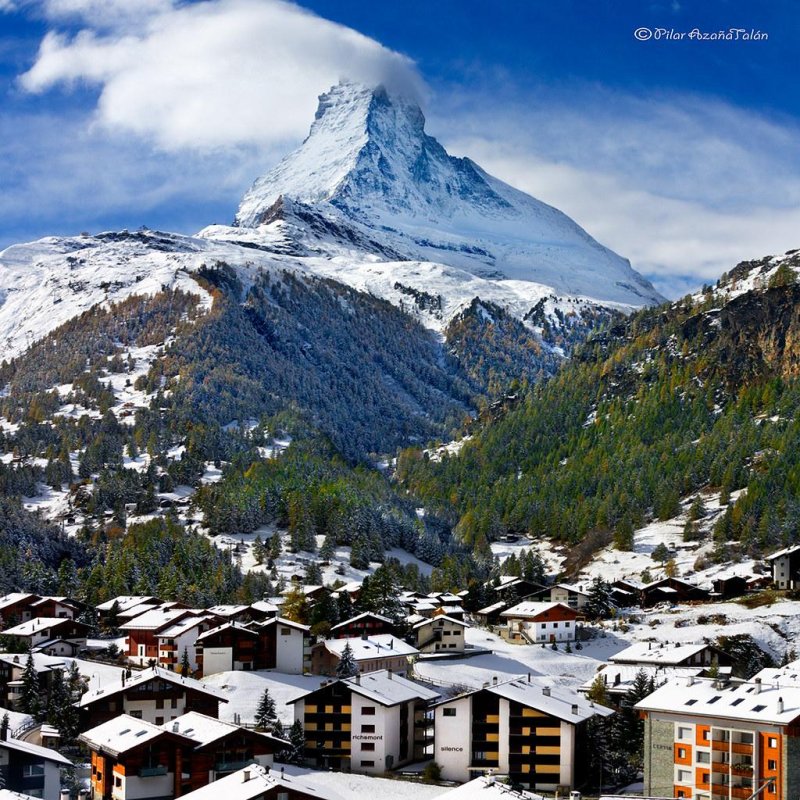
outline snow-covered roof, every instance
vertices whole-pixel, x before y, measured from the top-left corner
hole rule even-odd
[[[352,692],[387,707],[409,702],[416,699],[431,701],[439,698],[440,694],[420,684],[386,670],[378,670],[339,680],[347,684]],[[323,687],[290,700],[288,704],[293,704],[323,689]]]
[[[205,615],[201,616],[190,616],[184,619],[180,620],[175,624],[158,633],[157,638],[175,638],[185,633],[195,627],[203,623],[213,621],[213,617]]]
[[[238,726],[191,710],[171,721],[166,722],[161,726],[163,730],[177,733],[190,738],[200,746],[204,746],[241,730]],[[251,733],[257,736],[261,736],[274,742],[284,743],[286,741],[265,733],[253,731]]]
[[[64,765],[72,766],[72,762],[53,749],[45,747],[17,739],[9,735],[5,740],[0,740],[0,749],[7,749],[33,756],[37,758]]]
[[[274,617],[254,624],[264,627],[271,625],[279,625],[293,628],[307,632],[310,631],[310,626],[306,625],[281,617]]]
[[[573,689],[561,686],[551,686],[532,681],[530,675],[501,682],[493,683],[467,693],[461,697],[472,695],[481,691],[486,691],[529,707],[566,722],[577,723],[587,720],[596,715],[609,716],[615,712],[611,709],[597,705]],[[441,701],[437,705],[455,701],[460,698],[456,697]]]
[[[555,588],[559,588],[584,596],[588,596],[588,592],[587,592],[580,587],[572,584],[562,583],[558,583],[551,587],[551,589]]]
[[[157,607],[148,609],[143,613],[124,623],[119,626],[121,630],[151,630],[156,631],[173,623],[183,617],[192,614],[188,610],[172,608]]]
[[[796,552],[800,551],[800,545],[794,545],[778,551],[766,557],[766,560],[771,561],[778,558],[796,553]]]
[[[490,776],[481,776],[438,796],[438,800],[544,800],[543,796],[519,789],[514,789],[508,784],[497,780]]]
[[[701,653],[711,646],[707,643],[691,644],[673,644],[661,642],[657,643],[645,642],[636,642],[615,655],[609,657],[609,661],[615,663],[652,664],[678,666],[683,662]]]
[[[636,704],[636,709],[676,714],[763,722],[772,724],[787,725],[800,718],[800,686],[772,685],[756,681],[722,683],[712,678],[673,679]]]
[[[264,613],[276,613],[279,611],[279,607],[273,603],[265,600],[260,600],[262,601],[257,601],[251,604],[251,608],[257,611]]]
[[[482,609],[478,610],[477,614],[482,615],[488,615],[506,608],[508,604],[504,601],[499,601],[495,603]]]
[[[258,631],[251,626],[251,624],[246,624],[238,622],[226,622],[201,634],[197,639],[197,642],[200,643],[209,638],[225,630],[229,629],[238,631],[242,633],[258,637]]]
[[[251,800],[262,797],[266,793],[277,789],[298,792],[323,800],[341,800],[341,796],[330,790],[316,785],[304,775],[294,775],[259,765],[253,764],[217,780],[183,796],[185,800],[218,800],[223,797],[227,800]]]
[[[151,667],[134,674],[123,683],[104,687],[86,692],[77,704],[82,707],[90,704],[101,698],[105,698],[130,689],[141,684],[154,679],[159,679],[184,686],[188,689],[210,695],[223,702],[229,702],[224,692],[216,688],[189,677],[182,676],[177,673],[158,667]]]
[[[190,739],[143,720],[135,718],[126,714],[122,714],[82,733],[78,739],[90,747],[117,756],[166,735],[175,736],[185,740],[187,744],[192,743]]]
[[[64,669],[65,665],[63,661],[53,662],[50,656],[35,652],[32,653],[34,669],[36,673],[45,673],[55,669]],[[0,660],[14,667],[24,669],[27,663],[28,657],[27,653],[21,654],[0,654]]]
[[[119,611],[124,611],[138,605],[147,604],[152,605],[161,601],[157,598],[152,596],[119,596],[96,606],[98,611],[110,611],[116,602]]]
[[[10,636],[15,636],[26,637],[31,636],[38,632],[67,624],[70,626],[79,625],[84,628],[81,624],[69,619],[61,617],[48,618],[42,617],[37,617],[8,629],[4,630],[3,633]]]
[[[706,668],[701,666],[693,667],[681,667],[665,666],[650,664],[646,665],[634,664],[609,664],[602,667],[588,680],[581,685],[580,691],[585,692],[590,690],[598,675],[603,679],[608,691],[617,694],[627,692],[634,684],[638,675],[642,672],[649,678],[653,678],[656,686],[675,678],[686,678],[690,676],[699,676]],[[730,673],[730,668],[720,668],[720,672],[726,670]]]
[[[357,622],[362,619],[368,618],[377,619],[392,625],[392,620],[379,614],[372,612],[363,612],[330,628],[331,631],[336,630]]]
[[[30,795],[21,793],[7,789],[0,789],[0,800],[36,800]]]
[[[248,605],[242,605],[220,604],[208,608],[207,611],[212,614],[225,617],[232,616],[243,613],[250,609]]]
[[[458,613],[463,614],[464,610],[463,606],[459,603],[460,604],[445,604],[440,607],[445,615],[450,614]]]
[[[384,657],[401,656],[410,656],[418,654],[418,650],[392,634],[376,634],[366,638],[358,637],[350,637],[328,640],[323,643],[328,651],[340,657],[345,647],[349,644],[353,654],[353,658],[357,661],[367,660]]]
[[[29,598],[34,598],[39,596],[33,594],[17,592],[15,593],[10,593],[0,597],[0,612],[4,608],[16,604]]]
[[[524,601],[500,613],[500,616],[514,618],[518,617],[535,618],[546,612],[558,609],[562,614],[562,618],[567,619],[574,619],[577,615],[577,611],[573,609],[569,606],[559,602]],[[564,612],[568,616],[563,616]]]
[[[446,615],[440,615],[430,618],[424,618],[412,626],[412,629],[420,629],[428,625],[434,625],[439,621],[444,620],[456,625],[463,627],[469,627],[469,625],[461,620],[455,619]]]

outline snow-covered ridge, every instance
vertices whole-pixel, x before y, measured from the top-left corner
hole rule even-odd
[[[341,84],[320,97],[318,114],[303,145],[255,183],[242,200],[236,219],[236,227],[252,228],[271,220],[276,203],[289,200],[309,205],[318,213],[379,240],[408,259],[446,264],[489,279],[530,281],[548,286],[552,293],[588,297],[636,308],[664,299],[625,260],[603,246],[560,211],[492,177],[467,158],[454,158],[424,130],[424,117],[418,106],[407,99],[390,97],[384,89]]]

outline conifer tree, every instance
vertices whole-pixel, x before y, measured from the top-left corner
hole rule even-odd
[[[288,737],[291,747],[288,758],[289,763],[298,764],[302,762],[305,748],[305,736],[302,725],[299,719],[295,719],[289,731]]]
[[[345,646],[342,651],[340,658],[335,670],[337,678],[347,678],[358,674],[358,669],[350,643],[346,642]]]
[[[33,654],[29,652],[27,661],[22,676],[22,682],[21,693],[19,703],[19,708],[22,712],[38,718],[41,708],[40,686],[33,658]]]
[[[255,716],[256,728],[260,730],[268,731],[273,730],[277,719],[276,706],[268,688],[266,688],[263,693],[258,705]]]
[[[181,676],[186,677],[190,676],[191,672],[191,666],[187,647],[184,647],[181,659],[180,670]]]

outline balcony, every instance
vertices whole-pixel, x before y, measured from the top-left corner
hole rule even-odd
[[[753,793],[752,787],[742,786],[731,786],[731,797],[742,798],[742,800],[747,800]]]
[[[712,750],[716,751],[720,751],[729,752],[731,743],[727,740],[712,740],[711,744]]]
[[[215,772],[222,773],[234,772],[254,763],[252,759],[236,761],[226,761],[215,763]]]
[[[731,748],[733,753],[740,754],[751,755],[753,752],[753,747],[752,743],[747,743],[733,742]]]
[[[730,774],[730,764],[723,762],[715,761],[710,764],[711,772],[726,774]]]
[[[746,764],[740,763],[738,764],[733,764],[731,767],[731,773],[736,776],[751,777],[753,774],[753,764]]]
[[[140,767],[138,774],[140,778],[157,777],[167,775],[168,770],[166,765],[155,765],[157,766],[145,767]]]

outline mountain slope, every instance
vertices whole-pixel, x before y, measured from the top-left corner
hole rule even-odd
[[[796,498],[800,483],[800,380],[800,317],[798,313],[800,259],[796,253],[740,264],[713,289],[658,310],[642,311],[591,341],[548,383],[533,388],[526,399],[472,437],[457,453],[434,461],[415,450],[404,452],[398,462],[398,479],[429,508],[449,516],[464,541],[479,544],[510,530],[574,543],[594,536],[599,544],[613,536],[621,547],[627,547],[632,530],[652,518],[668,519],[678,513],[680,500],[701,489],[720,490],[727,509],[715,528],[718,559],[729,559],[735,551],[727,543],[736,541],[743,552],[760,553],[796,538],[800,512]],[[744,490],[730,504],[727,498],[735,491]]]
[[[599,244],[564,214],[492,177],[467,158],[453,158],[424,129],[424,116],[416,104],[401,97],[390,97],[385,90],[343,83],[321,96],[317,116],[303,145],[255,183],[243,199],[234,223],[241,228],[256,227],[275,218],[276,204],[283,200],[299,202],[336,221],[340,227],[371,232],[409,260],[438,262],[498,281],[513,280],[544,284],[553,292],[631,306],[659,303],[663,298],[626,261]]]

